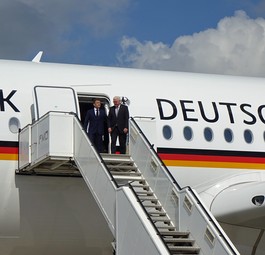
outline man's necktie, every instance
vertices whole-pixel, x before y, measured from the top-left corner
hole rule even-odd
[[[96,109],[96,114],[97,118],[99,115],[99,111],[100,110]]]

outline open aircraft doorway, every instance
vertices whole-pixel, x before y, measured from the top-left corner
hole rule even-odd
[[[105,109],[107,116],[108,114],[108,113],[110,105],[110,99],[106,95],[92,94],[78,93],[78,99],[80,112],[80,116],[82,124],[84,125],[86,114],[88,110],[93,108],[93,100],[95,99],[99,99],[101,102],[101,109]],[[109,135],[107,129],[107,122],[105,123],[104,132],[104,147],[103,151],[106,152],[108,152],[109,139]]]

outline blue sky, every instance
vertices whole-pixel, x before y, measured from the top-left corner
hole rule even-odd
[[[187,0],[183,1],[175,0],[160,1],[156,0],[55,0],[0,0],[0,58],[8,59],[31,60],[41,49],[44,53],[42,61],[96,65],[116,66],[183,71],[203,72],[256,76],[265,76],[265,13],[265,0],[254,1],[242,0],[202,0]]]

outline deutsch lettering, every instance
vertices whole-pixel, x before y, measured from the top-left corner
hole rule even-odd
[[[11,99],[16,92],[16,90],[12,90],[7,97],[4,97],[3,92],[2,88],[1,90],[0,88],[0,111],[5,111],[5,104],[7,104],[16,112],[20,112],[18,108],[11,102]]]
[[[159,115],[161,120],[172,120],[176,118],[182,118],[183,121],[188,122],[198,122],[199,120],[203,120],[209,123],[216,123],[220,120],[227,121],[233,124],[237,121],[241,121],[245,124],[249,125],[253,125],[259,121],[265,124],[265,105],[254,107],[250,104],[246,103],[239,104],[232,102],[208,102],[188,100],[181,100],[174,102],[168,99],[160,98],[156,98],[157,103]],[[179,116],[176,116],[179,110]]]

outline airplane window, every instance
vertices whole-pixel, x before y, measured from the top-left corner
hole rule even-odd
[[[170,126],[166,125],[163,127],[163,135],[165,139],[170,140],[172,137],[172,130]]]
[[[213,133],[211,128],[207,127],[204,129],[204,136],[207,142],[208,141],[209,142],[213,140]]]
[[[185,127],[184,128],[183,133],[186,140],[190,141],[193,137],[193,133],[191,127],[187,126]]]
[[[19,119],[15,118],[17,117],[12,117],[11,119],[10,117],[9,124],[9,130],[13,133],[17,133],[19,132],[19,128],[21,128],[21,125]]]
[[[227,128],[224,130],[224,135],[226,142],[230,143],[231,141],[232,143],[233,137],[233,133],[231,129]]]
[[[252,143],[253,141],[253,135],[251,131],[247,129],[247,130],[244,131],[244,138],[247,144],[248,143]]]

